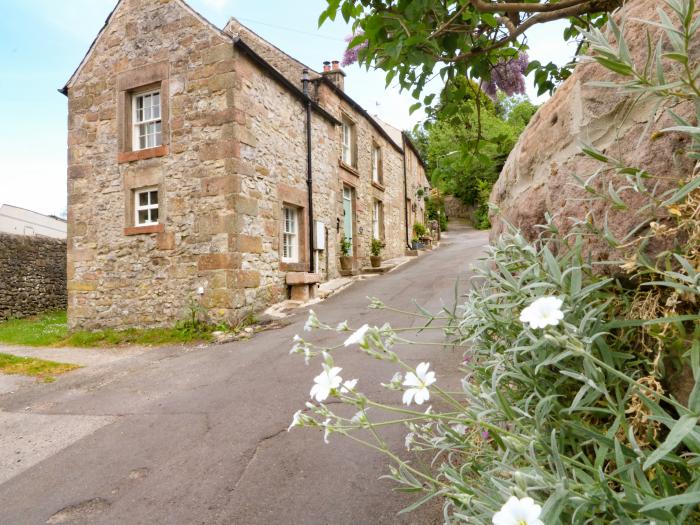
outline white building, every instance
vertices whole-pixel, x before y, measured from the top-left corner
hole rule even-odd
[[[0,233],[31,236],[43,236],[61,239],[67,239],[67,221],[58,217],[44,215],[36,212],[5,204],[0,205]]]

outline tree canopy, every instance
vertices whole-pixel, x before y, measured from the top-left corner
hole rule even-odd
[[[478,0],[327,0],[328,6],[320,16],[319,25],[328,19],[334,20],[339,14],[348,22],[353,22],[354,36],[349,42],[350,60],[356,58],[361,64],[378,68],[386,72],[387,85],[396,79],[402,89],[410,90],[417,101],[413,108],[433,104],[434,94],[423,95],[426,84],[437,75],[445,81],[461,76],[492,82],[492,73],[497,65],[517,62],[527,50],[527,31],[534,26],[556,20],[566,19],[570,22],[563,36],[564,40],[580,39],[582,29],[602,26],[607,19],[607,13],[620,5],[622,0],[515,0],[508,2],[495,2]],[[559,67],[553,63],[543,64],[535,61],[529,64],[524,72],[535,71],[535,81],[541,94],[553,90],[556,84],[569,75],[570,66]]]

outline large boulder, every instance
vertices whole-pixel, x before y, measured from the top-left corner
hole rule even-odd
[[[509,157],[491,195],[491,200],[501,211],[491,217],[493,238],[506,230],[506,221],[520,228],[532,240],[538,233],[536,226],[545,223],[545,212],[551,213],[558,228],[565,233],[570,230],[575,221],[588,218],[601,228],[607,220],[610,231],[620,239],[644,219],[632,212],[645,202],[644,197],[627,190],[621,195],[631,206],[630,210],[619,211],[602,201],[590,200],[591,196],[576,183],[575,176],[586,179],[603,165],[580,152],[582,144],[589,144],[629,165],[642,168],[664,180],[664,187],[669,188],[692,173],[692,162],[681,153],[689,146],[687,137],[678,133],[659,134],[654,132],[674,124],[666,112],[660,112],[651,126],[647,126],[655,101],[651,99],[635,104],[636,95],[624,94],[614,89],[598,88],[588,84],[593,81],[620,81],[621,77],[592,62],[586,62],[576,67],[572,75],[536,113]],[[647,30],[655,43],[661,37],[662,30],[639,22],[634,19],[658,20],[657,8],[663,4],[658,0],[630,0],[623,9],[626,14],[625,36],[636,64],[641,67],[647,59]],[[593,238],[588,247],[594,259],[603,260],[623,255],[612,250],[606,242]],[[694,120],[694,109],[691,104],[681,104],[673,110]],[[612,173],[598,178],[597,186],[605,192]],[[693,63],[697,64],[699,46],[695,44]],[[650,246],[657,252],[662,246]]]

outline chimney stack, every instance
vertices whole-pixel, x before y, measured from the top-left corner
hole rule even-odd
[[[344,80],[346,75],[340,66],[340,62],[337,60],[333,60],[332,62],[324,61],[323,76],[328,78],[337,87],[342,91],[344,91]]]

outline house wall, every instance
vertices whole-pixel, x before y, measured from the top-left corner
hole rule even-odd
[[[409,218],[409,222],[407,226],[409,230],[409,239],[412,235],[413,224],[417,222],[425,223],[425,198],[429,192],[424,190],[430,186],[425,170],[414,151],[410,147],[406,147],[407,187],[407,198],[411,200],[411,207],[408,212]],[[422,195],[418,190],[423,189]]]
[[[236,247],[240,253],[242,271],[258,274],[260,288],[247,290],[247,304],[252,308],[260,308],[287,297],[286,272],[303,272],[309,270],[307,160],[305,104],[244,54],[237,51],[235,75],[235,109],[242,117],[237,126],[241,144],[239,169],[238,173],[241,183],[236,210],[238,215],[237,234],[243,241]],[[331,204],[337,191],[336,173],[330,162],[336,146],[334,124],[312,111],[312,127],[314,194],[314,217],[328,226],[334,221],[335,211]],[[297,207],[300,221],[300,259],[297,264],[281,262],[282,209],[285,204]],[[325,277],[335,273],[335,246],[331,245],[321,254],[318,271]]]
[[[0,234],[0,320],[25,317],[52,310],[62,310],[66,308],[66,241],[46,237]]]
[[[225,319],[235,317],[246,303],[246,289],[259,285],[255,274],[242,271],[240,258],[236,253],[235,212],[240,185],[240,144],[236,135],[237,115],[233,107],[233,49],[230,41],[202,22],[177,1],[125,0],[119,5],[94,50],[69,88],[69,148],[68,193],[69,198],[68,301],[70,327],[86,328],[170,325],[186,315],[189,302],[201,285],[206,290],[201,300],[213,317]],[[123,94],[119,87],[152,81],[155,75],[162,76],[162,87],[169,105],[164,110],[164,144],[157,157],[125,160],[120,145],[123,140],[119,123]],[[161,191],[162,229],[150,233],[130,231],[132,189],[156,185]]]
[[[212,321],[235,322],[239,317],[287,297],[286,273],[309,270],[305,102],[228,38],[194,14],[178,0],[123,0],[68,89],[69,117],[68,311],[70,328],[166,326],[186,317],[191,304],[201,304]],[[326,251],[321,251],[316,270],[325,279],[337,278],[343,218],[342,188],[344,183],[356,188],[355,267],[369,266],[373,203],[378,198],[384,206],[385,259],[405,254],[404,188],[404,154],[383,136],[367,118],[324,84],[320,85],[321,105],[339,119],[344,113],[357,123],[358,166],[353,170],[341,166],[341,128],[317,111],[312,111],[314,218],[327,227]],[[131,90],[153,85],[161,89],[163,104],[163,145],[152,150],[129,151],[128,125]],[[286,203],[299,207],[302,226],[299,264],[281,262],[282,206]],[[144,228],[133,225],[133,190],[157,186],[160,200],[160,224]],[[382,148],[384,187],[372,185],[371,149],[374,142]]]
[[[386,245],[382,252],[384,259],[399,257],[405,254],[405,237],[398,232],[404,231],[404,213],[403,154],[388,141],[367,118],[344,100],[323,83],[318,90],[319,103],[338,119],[345,115],[353,121],[356,127],[357,165],[355,169],[349,168],[341,162],[342,127],[337,127],[335,136],[336,146],[330,162],[337,168],[339,184],[336,200],[337,217],[340,221],[341,229],[333,228],[331,238],[338,247],[343,236],[342,226],[343,222],[342,184],[347,184],[355,189],[355,216],[354,249],[356,267],[369,266],[370,246],[372,238],[373,204],[375,199],[383,202],[384,216],[384,240]],[[381,147],[383,160],[383,185],[380,187],[372,183],[372,147],[375,143]]]

